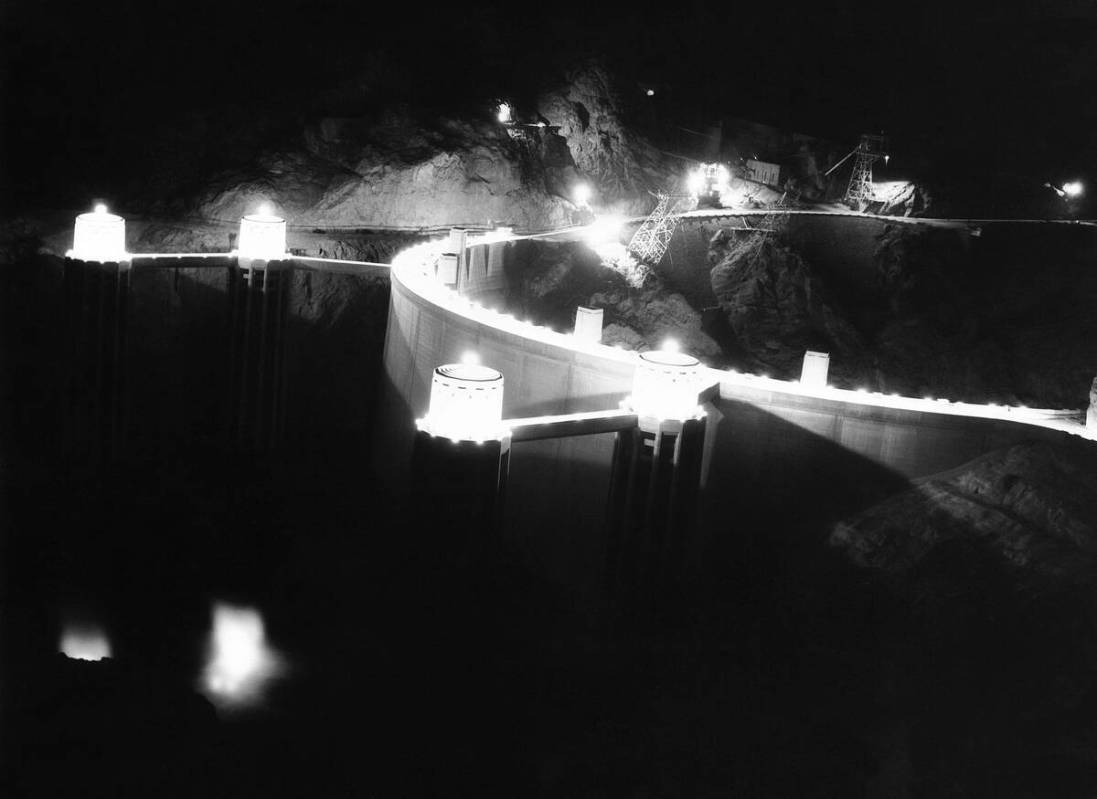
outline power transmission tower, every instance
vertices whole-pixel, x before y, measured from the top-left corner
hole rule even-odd
[[[863,134],[857,148],[854,152],[855,158],[851,179],[845,197],[846,201],[860,208],[875,199],[872,184],[872,167],[874,162],[881,158],[885,158],[888,144],[887,138],[879,135]]]
[[[685,195],[670,195],[659,192],[657,206],[632,237],[627,249],[639,260],[653,266],[658,264],[665,254],[680,219],[679,213],[684,203],[688,202],[691,198]]]

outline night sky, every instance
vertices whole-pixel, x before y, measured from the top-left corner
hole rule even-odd
[[[275,120],[291,126],[313,114],[353,112],[396,101],[459,109],[501,94],[528,99],[570,63],[592,54],[608,59],[626,79],[660,85],[657,99],[662,119],[747,118],[827,138],[852,141],[862,131],[883,130],[892,136],[896,158],[912,165],[1062,179],[1087,176],[1094,154],[1091,139],[1097,76],[1097,5],[1082,2],[1026,3],[1023,10],[944,3],[890,4],[873,3],[767,4],[758,8],[693,1],[633,6],[628,16],[606,4],[454,4],[444,7],[321,0],[249,4],[207,0],[171,4],[129,0],[101,4],[18,0],[6,4],[3,19],[3,170],[8,204],[47,202],[44,182],[69,176],[82,187],[135,168],[157,152],[154,144],[198,119],[230,120],[234,130]],[[345,103],[365,86],[371,93],[357,109]]]

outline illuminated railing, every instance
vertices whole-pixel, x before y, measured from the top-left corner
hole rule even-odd
[[[698,365],[700,382],[716,382],[731,389],[738,387],[769,392],[776,397],[808,397],[872,408],[894,409],[951,416],[1015,421],[1097,439],[1079,420],[1080,411],[957,402],[944,399],[906,397],[863,390],[852,391],[825,385],[805,374],[806,382],[779,380],[764,376],[717,370]],[[611,361],[635,366],[644,362],[644,356],[582,337],[536,325],[472,302],[438,281],[436,265],[454,237],[411,246],[394,256],[391,266],[398,279],[417,294],[452,313],[496,329],[519,335],[532,341],[596,355]],[[95,261],[137,259],[243,257],[267,259],[295,257],[286,253],[285,220],[268,213],[249,215],[241,220],[239,248],[235,253],[127,253],[123,218],[106,212],[105,206],[97,206],[94,212],[77,216],[71,257]],[[506,227],[479,235],[459,236],[468,246],[570,233],[601,241],[620,229],[623,220],[614,219],[534,236],[517,236]],[[339,260],[339,264],[373,266],[366,262]],[[835,212],[803,211],[798,213],[831,214]],[[309,262],[323,259],[301,257]],[[723,213],[745,213],[741,210]]]
[[[1097,438],[1079,421],[1080,411],[959,402],[929,397],[918,398],[860,390],[843,389],[827,385],[816,385],[700,366],[699,382],[719,382],[723,392],[743,389],[768,392],[772,400],[810,398],[871,408],[908,411],[946,416],[1001,420],[1032,425],[1090,438]],[[637,353],[577,337],[528,322],[483,306],[462,296],[452,288],[441,284],[433,276],[435,263],[444,248],[441,242],[428,242],[410,247],[395,256],[392,263],[394,276],[415,293],[450,312],[475,322],[523,337],[533,342],[552,345],[576,352],[587,352],[618,363],[635,365],[640,357]],[[572,230],[580,235],[592,226]]]

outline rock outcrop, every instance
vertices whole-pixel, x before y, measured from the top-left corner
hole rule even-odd
[[[879,692],[894,720],[911,732],[898,749],[912,766],[911,779],[929,795],[995,796],[1087,795],[1097,763],[1092,747],[1097,731],[1091,710],[1097,698],[1093,675],[1097,669],[1093,632],[1097,619],[1093,588],[1097,575],[1097,456],[1090,442],[1071,439],[1061,445],[1031,444],[994,451],[957,469],[919,481],[906,491],[834,526],[830,542],[863,568],[863,581],[878,588],[879,624],[870,635],[882,644],[879,660],[892,665]],[[1057,763],[1054,776],[1047,773],[1047,763]]]
[[[712,289],[739,345],[753,361],[749,366],[777,372],[776,377],[797,377],[804,350],[819,350],[841,355],[833,360],[844,370],[864,358],[864,347],[860,335],[838,310],[822,281],[798,253],[782,241],[778,231],[772,229],[776,219],[758,225],[769,232],[722,229],[715,234],[710,243],[709,261],[713,264],[710,274]]]
[[[537,103],[539,112],[549,124],[558,127],[560,135],[565,138],[577,168],[590,179],[596,190],[594,204],[613,207],[624,213],[639,214],[649,212],[651,203],[648,191],[666,191],[676,187],[683,177],[667,164],[661,153],[627,126],[625,105],[612,77],[606,68],[596,62],[589,62],[569,72],[563,85],[542,95]]]
[[[1054,447],[1044,444],[1019,445],[987,454],[957,469],[919,481],[908,490],[834,527],[830,542],[843,548],[858,565],[890,573],[905,572],[915,568],[948,541],[963,540],[993,555],[1006,568],[1017,568],[1026,579],[1066,580],[1081,585],[1097,575],[1097,452],[1082,442],[1071,442],[1072,446]]]
[[[561,330],[572,329],[576,306],[603,308],[603,343],[636,350],[657,349],[669,338],[675,339],[683,349],[713,365],[722,364],[723,356],[720,346],[701,329],[701,314],[680,294],[670,291],[659,277],[649,272],[645,273],[640,286],[632,285],[627,278],[585,245],[572,243],[542,243],[526,249],[527,257],[515,259],[509,271],[506,307],[521,317]]]
[[[553,194],[561,167],[560,145],[549,130],[525,130],[521,139],[511,137],[505,127],[489,122],[438,120],[426,124],[401,114],[377,121],[325,119],[306,129],[301,148],[268,152],[250,167],[218,175],[194,202],[194,211],[208,219],[233,220],[267,202],[297,225],[322,228],[333,227],[368,228],[506,224],[525,231],[570,225],[575,208],[569,201]],[[551,180],[545,170],[556,170]]]

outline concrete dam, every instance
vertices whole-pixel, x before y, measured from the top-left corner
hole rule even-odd
[[[81,371],[73,429],[96,431],[97,441],[68,442],[69,450],[171,447],[177,442],[223,436],[322,457],[326,451],[371,452],[377,477],[399,496],[415,496],[409,478],[416,422],[428,413],[433,370],[471,352],[504,376],[503,420],[615,411],[632,392],[638,354],[512,319],[502,301],[510,271],[539,237],[469,235],[447,284],[438,275],[448,242],[435,240],[405,250],[388,266],[299,256],[255,262],[233,254],[149,256],[134,254],[120,264],[54,260],[34,277],[53,304],[54,319],[68,318],[69,338],[59,344]],[[824,536],[829,525],[902,489],[916,479],[950,469],[990,451],[1021,442],[1089,437],[1077,411],[981,405],[853,391],[704,368],[702,400],[706,422],[695,540],[686,543],[687,556],[700,563],[712,546],[744,529]],[[504,534],[531,554],[550,579],[594,601],[604,554],[615,432],[598,432],[513,442],[504,510]],[[685,220],[679,261],[701,244],[716,220]],[[859,229],[863,255],[883,221],[854,216],[839,223]],[[827,220],[791,217],[827,248]],[[868,287],[867,268],[853,260],[848,273]],[[572,239],[582,231],[562,231],[550,237]]]

